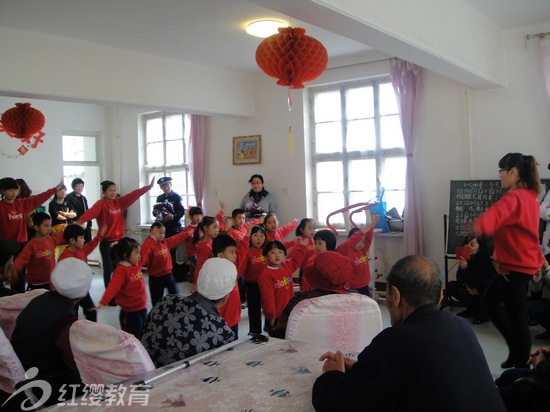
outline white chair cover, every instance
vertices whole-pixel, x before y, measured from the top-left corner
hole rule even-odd
[[[351,294],[337,294],[318,297],[301,301],[293,309],[288,320],[285,339],[306,342],[347,352],[361,352],[382,329],[382,322],[380,309],[376,301],[364,295],[353,293]]]
[[[145,372],[154,370],[155,366],[147,352],[139,340],[133,335],[107,325],[97,323],[86,320],[78,320],[70,327],[70,342],[74,357],[83,383],[88,384],[112,384]]]
[[[35,289],[22,294],[17,294],[0,298],[0,326],[3,330],[8,340],[10,340],[16,323],[17,318],[22,310],[26,307],[31,300],[48,291],[45,289]]]

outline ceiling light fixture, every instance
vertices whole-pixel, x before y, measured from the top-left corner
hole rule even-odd
[[[246,28],[246,32],[251,35],[258,37],[265,38],[278,33],[278,28],[287,26],[286,24],[280,21],[272,20],[259,20],[248,24]]]

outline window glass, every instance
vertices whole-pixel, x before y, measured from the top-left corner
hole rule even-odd
[[[315,107],[314,114],[316,123],[326,122],[333,121],[341,121],[341,106],[340,95],[339,91],[332,91],[315,95]]]

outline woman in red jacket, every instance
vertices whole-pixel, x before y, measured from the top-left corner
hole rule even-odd
[[[124,213],[132,204],[153,187],[155,178],[154,175],[150,183],[151,184],[135,190],[123,196],[117,197],[117,187],[115,183],[111,181],[105,181],[101,183],[103,198],[97,201],[94,205],[78,218],[77,224],[85,224],[93,219],[97,219],[98,227],[108,226],[108,230],[100,244],[100,252],[102,256],[104,284],[106,289],[110,281],[113,268],[110,254],[113,243],[118,241],[125,235],[125,228]]]
[[[541,184],[537,169],[537,164],[533,156],[525,156],[520,153],[508,153],[499,162],[499,174],[502,188],[509,190],[480,217],[474,223],[475,232],[494,237],[494,252],[493,256],[499,276],[495,276],[486,289],[482,299],[482,305],[490,319],[505,339],[509,349],[508,358],[500,365],[504,368],[519,367],[526,367],[530,356],[531,340],[528,324],[526,304],[527,300],[528,282],[542,265],[543,259],[538,238],[539,204],[537,197],[541,190]]]

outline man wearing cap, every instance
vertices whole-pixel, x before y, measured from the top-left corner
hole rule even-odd
[[[142,342],[156,367],[160,367],[189,357],[201,352],[222,346],[234,340],[235,336],[224,320],[219,314],[219,308],[225,304],[237,278],[237,271],[235,265],[227,259],[215,257],[207,260],[202,267],[197,282],[197,291],[189,296],[184,297],[180,295],[168,295],[156,304],[149,314],[145,323]]]
[[[68,258],[58,263],[51,275],[51,282],[55,289],[34,298],[18,316],[11,340],[12,345],[25,370],[34,367],[38,368],[36,379],[46,380],[52,386],[52,394],[47,405],[56,403],[62,393],[61,389],[63,385],[81,385],[80,376],[71,349],[69,339],[69,328],[77,319],[75,312],[75,306],[88,292],[92,279],[92,271],[86,263],[76,258]],[[72,394],[70,390],[66,395],[70,398]]]
[[[341,352],[323,354],[319,359],[324,362],[323,373],[315,382],[312,395],[313,405],[317,411],[358,411],[366,410],[440,412],[486,411],[502,412],[506,410],[494,383],[483,352],[471,327],[465,320],[448,312],[439,310],[438,305],[442,295],[442,282],[439,267],[433,260],[419,256],[408,256],[399,260],[391,269],[387,277],[386,302],[392,326],[381,331],[358,356],[357,361],[345,358]]]
[[[300,301],[319,297],[331,294],[348,294],[347,287],[353,274],[353,268],[349,259],[339,253],[332,251],[326,251],[318,254],[316,258],[309,282],[311,289],[300,293],[291,299],[278,319],[277,324],[270,331],[270,336],[283,339],[285,336],[288,319],[292,310]],[[318,326],[322,328],[323,324]]]
[[[172,205],[162,210],[158,209],[156,216],[154,209],[153,213],[157,219],[163,222],[166,228],[166,238],[173,236],[181,231],[181,218],[185,215],[185,210],[181,202],[181,196],[178,194],[172,191],[172,177],[161,177],[157,182],[164,194],[159,195],[156,200],[157,204],[168,204]]]

